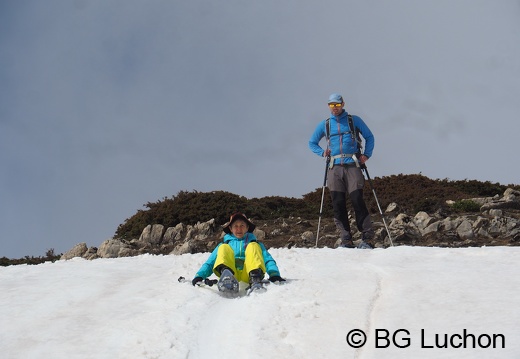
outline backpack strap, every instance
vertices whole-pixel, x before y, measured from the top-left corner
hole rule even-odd
[[[354,140],[356,142],[358,150],[358,152],[361,152],[362,144],[360,136],[360,131],[359,129],[354,127],[352,115],[348,114],[348,123],[351,135],[352,140]]]
[[[326,137],[327,141],[329,141],[330,137],[330,118],[327,118],[325,121]]]
[[[326,119],[325,124],[326,136],[327,144],[327,148],[330,148],[330,117]]]

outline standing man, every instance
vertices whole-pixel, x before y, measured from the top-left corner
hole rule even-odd
[[[357,228],[362,234],[362,240],[357,248],[373,248],[369,241],[373,239],[374,233],[371,219],[366,205],[363,198],[364,177],[360,167],[371,157],[374,146],[374,137],[371,131],[360,117],[348,114],[344,109],[345,104],[341,94],[334,93],[329,96],[328,104],[331,114],[330,118],[319,123],[309,141],[309,147],[317,155],[331,158],[327,176],[327,183],[331,196],[334,214],[334,221],[341,234],[341,247],[354,248],[346,204],[347,193],[350,198],[355,214]],[[324,136],[328,142],[325,150],[318,144]],[[365,141],[365,148],[362,153],[361,142],[360,133]]]

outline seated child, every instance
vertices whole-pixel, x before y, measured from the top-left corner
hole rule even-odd
[[[260,286],[266,272],[271,282],[282,281],[286,281],[281,276],[275,261],[262,243],[257,241],[256,236],[252,233],[256,226],[242,213],[238,212],[230,216],[230,221],[222,226],[225,233],[223,240],[213,251],[207,260],[201,267],[192,281],[193,286],[215,273],[220,279],[218,284],[219,290],[238,291],[238,281],[249,283],[251,287]]]

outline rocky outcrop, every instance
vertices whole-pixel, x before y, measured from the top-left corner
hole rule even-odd
[[[84,254],[87,253],[88,249],[87,244],[83,242],[74,246],[74,247],[64,254],[61,257],[62,260],[66,260],[71,259],[77,257],[83,257]]]
[[[459,247],[493,245],[520,245],[520,192],[508,188],[502,197],[474,198],[467,200],[480,205],[480,211],[475,213],[466,213],[447,216],[439,212],[431,214],[424,212],[419,212],[413,215],[399,212],[399,204],[393,203],[387,207],[384,216],[394,245],[409,245],[451,247]],[[87,259],[125,257],[147,253],[158,254],[179,254],[209,252],[220,242],[223,236],[222,228],[212,219],[192,225],[180,223],[173,227],[166,228],[160,224],[150,224],[144,228],[139,238],[128,240],[113,238],[105,241],[98,247],[87,248],[85,243],[78,244],[62,256],[64,260],[79,257]],[[254,235],[268,247],[314,247],[316,243],[316,232],[318,220],[309,220],[291,217],[267,221],[255,221],[256,227]],[[332,218],[322,218],[318,246],[336,247],[338,236]],[[386,247],[391,244],[381,215],[377,213],[372,215],[376,232],[374,243],[377,247]],[[355,242],[360,240],[360,233],[353,233]],[[357,228],[352,219],[352,229]]]
[[[455,217],[445,217],[438,213],[433,215],[423,212],[419,212],[413,217],[401,213],[394,217],[389,227],[390,233],[395,237],[394,242],[414,245],[418,243],[430,245],[455,247],[462,246],[495,245],[520,245],[520,192],[508,188],[502,197],[473,198],[466,200],[480,205],[480,214],[465,214]],[[390,215],[398,205],[392,203],[388,208],[386,213]]]

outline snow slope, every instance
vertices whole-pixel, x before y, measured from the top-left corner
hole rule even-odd
[[[338,358],[520,358],[520,313],[517,305],[520,292],[520,248],[492,247],[457,249],[396,247],[376,250],[320,249],[271,249],[288,284],[270,285],[267,292],[236,299],[228,299],[218,296],[215,287],[193,287],[190,282],[180,283],[176,280],[181,275],[190,280],[208,254],[173,256],[146,255],[130,258],[62,261],[34,266],[16,266],[0,268],[0,356],[4,358]],[[354,329],[364,330],[368,337],[366,345],[356,349],[347,344],[347,336]],[[363,338],[353,331],[350,339],[357,343]],[[448,337],[447,348],[440,348]]]

